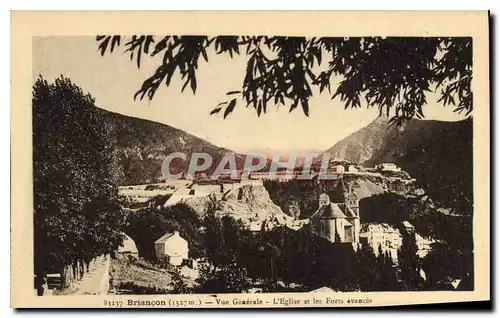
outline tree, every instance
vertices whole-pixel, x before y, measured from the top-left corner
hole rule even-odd
[[[121,209],[116,188],[112,178],[112,136],[109,135],[102,117],[91,96],[85,93],[68,79],[60,77],[51,85],[41,77],[33,85],[33,161],[34,195],[34,273],[41,278],[36,281],[42,281],[47,272],[59,271],[72,265],[76,275],[82,275],[83,264],[88,264],[94,257],[114,251],[123,240],[122,231],[126,221],[125,215]]]
[[[124,42],[125,50],[140,68],[143,57],[164,56],[154,73],[144,81],[142,86],[133,97],[146,98],[151,100],[162,83],[169,86],[174,76],[180,75],[183,82],[182,91],[189,85],[194,94],[198,86],[196,74],[201,59],[208,63],[210,53],[223,54],[231,57],[243,54],[248,57],[245,77],[242,81],[241,90],[227,92],[228,100],[222,101],[210,114],[219,114],[224,107],[223,118],[227,117],[234,109],[239,99],[254,108],[259,116],[267,112],[269,104],[289,106],[291,112],[300,105],[305,115],[309,116],[309,98],[318,91],[322,94],[326,89],[333,99],[338,98],[348,107],[361,107],[362,99],[370,107],[378,107],[381,114],[388,114],[394,109],[393,122],[400,124],[414,117],[423,118],[428,92],[439,92],[442,105],[453,105],[456,112],[465,112],[468,116],[472,111],[472,39],[456,37],[358,37],[341,38],[325,37],[318,38],[271,36],[169,36],[135,35],[124,41],[122,36],[100,35],[96,37],[101,55],[112,52]],[[332,92],[331,83],[340,79],[340,83]]]
[[[426,287],[431,290],[443,289],[443,284],[448,280],[461,279],[460,290],[473,290],[473,283],[474,271],[473,260],[474,256],[471,249],[462,249],[458,246],[454,244],[435,243],[432,247],[432,251],[423,258],[422,266],[425,272],[426,278]]]
[[[417,254],[418,248],[416,242],[416,237],[414,232],[407,232],[403,230],[401,234],[402,234],[402,244],[398,252],[398,260],[402,283],[405,290],[412,291],[419,290],[421,281],[419,273],[420,267],[420,262],[419,257]]]
[[[222,233],[222,227],[220,219],[216,216],[214,211],[209,210],[204,217],[203,222],[204,233],[203,238],[203,245],[205,248],[205,254],[208,260],[212,263],[214,267],[214,272],[219,267],[223,265],[224,261],[224,256],[223,252],[224,244],[224,239]]]
[[[378,286],[381,288],[377,290],[392,291],[396,291],[401,290],[401,286],[398,280],[397,272],[395,268],[394,263],[388,251],[387,251],[381,255],[383,256],[379,256],[378,260],[380,271],[380,283]]]
[[[247,279],[247,270],[235,263],[230,264],[226,264],[218,268],[206,264],[201,267],[200,273],[200,277],[196,280],[199,285],[197,293],[240,293],[246,291],[251,287]]]
[[[243,242],[242,237],[243,224],[235,220],[229,216],[224,216],[220,218],[215,214],[215,210],[212,208],[204,215],[203,224],[204,231],[203,240],[207,262],[201,266],[200,275],[196,282],[199,284],[198,291],[202,293],[225,293],[246,291],[249,287],[247,271],[241,264],[243,262],[242,249]]]
[[[172,280],[170,284],[170,285],[172,289],[172,293],[179,294],[185,294],[192,293],[192,289],[188,286],[182,277],[181,273],[180,273],[179,269],[175,269],[175,270],[172,276]]]
[[[377,258],[372,248],[368,244],[364,244],[356,251],[357,261],[358,268],[354,267],[353,270],[357,272],[358,282],[360,290],[365,291],[369,291],[380,290],[381,277],[380,269]]]

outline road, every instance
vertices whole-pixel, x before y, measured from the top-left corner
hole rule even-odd
[[[70,293],[73,295],[92,295],[107,294],[109,287],[109,273],[110,259],[109,255],[107,256],[101,256],[98,258],[91,264],[89,272],[85,273],[84,277],[80,280],[75,282],[71,288],[74,292]]]

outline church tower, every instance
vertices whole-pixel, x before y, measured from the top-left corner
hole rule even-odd
[[[320,194],[319,199],[319,207],[320,207],[330,204],[330,200],[329,196],[325,193],[321,193],[323,194]]]
[[[349,192],[346,197],[345,199],[345,203],[348,208],[352,211],[353,217],[352,219],[349,219],[353,226],[352,231],[353,229],[353,241],[351,241],[355,244],[355,248],[357,248],[356,245],[359,244],[359,236],[361,228],[360,220],[359,207],[359,201],[358,197],[354,192],[350,186],[349,188]]]
[[[346,197],[345,203],[355,214],[355,215],[359,217],[359,202],[358,197],[354,192],[350,186],[348,195]]]

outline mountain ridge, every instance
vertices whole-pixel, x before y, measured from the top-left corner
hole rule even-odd
[[[438,198],[441,203],[461,212],[461,214],[472,214],[473,193],[472,162],[472,118],[454,122],[449,122],[433,120],[421,120],[413,119],[399,127],[389,125],[387,118],[377,118],[373,122],[336,143],[324,152],[329,152],[333,158],[346,160],[369,167],[385,162],[391,162],[395,163],[419,181],[430,196]]]
[[[104,118],[115,160],[113,168],[114,177],[117,183],[121,185],[143,184],[162,180],[162,167],[163,159],[173,152],[184,152],[187,156],[186,160],[174,159],[170,165],[170,173],[178,173],[187,171],[191,154],[195,152],[209,153],[213,158],[213,162],[210,168],[204,171],[208,174],[214,171],[220,161],[226,153],[235,153],[236,165],[239,170],[243,167],[244,155],[236,153],[224,147],[220,147],[192,134],[166,124],[100,109],[101,114]]]

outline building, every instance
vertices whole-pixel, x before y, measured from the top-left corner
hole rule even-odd
[[[133,239],[126,235],[125,236],[124,240],[122,244],[118,249],[117,254],[120,257],[126,258],[130,257],[136,259],[138,259],[139,254],[135,243]]]
[[[345,203],[331,203],[328,195],[324,193],[319,196],[319,208],[311,217],[311,223],[316,233],[320,236],[332,242],[343,243],[359,243],[360,224],[359,213],[359,209],[357,197],[352,191],[348,196]]]
[[[360,235],[360,241],[362,244],[370,246],[373,249],[374,253],[378,255],[379,247],[383,253],[388,252],[395,263],[397,260],[397,250],[401,247],[402,243],[402,238],[401,234],[399,230],[385,223],[381,223],[379,224],[368,224],[364,225]]]
[[[339,165],[334,165],[332,168],[331,172],[340,174],[345,173],[345,167],[343,165],[337,164]]]
[[[181,203],[187,199],[197,197],[204,197],[209,195],[209,193],[193,188],[180,188],[174,192],[163,205],[163,207],[166,207],[174,205],[178,203]]]
[[[261,171],[255,172],[251,171],[248,178],[252,180],[268,180],[269,178],[269,172],[265,171]]]
[[[355,168],[357,167],[353,165],[349,165],[347,171],[350,173],[356,173],[358,172],[358,168]]]
[[[180,236],[178,231],[174,231],[173,233],[168,233],[164,235],[155,241],[155,251],[157,258],[161,260],[165,259],[172,265],[176,266],[180,266],[184,259],[188,259],[189,250],[188,243],[185,239]]]
[[[398,250],[402,247],[404,238],[414,240],[417,246],[417,255],[421,258],[425,257],[432,249],[432,244],[438,241],[430,238],[425,238],[416,233],[415,228],[409,221],[404,221],[396,227],[386,223],[374,224],[366,224],[362,226],[360,237],[360,243],[368,245],[373,249],[374,253],[378,254],[379,247],[384,253],[388,251],[394,263],[398,263]]]
[[[253,221],[255,222],[250,223],[249,228],[250,231],[255,234],[255,233],[259,233],[262,229],[262,222],[258,221]]]
[[[401,170],[402,169],[395,164],[393,163],[382,163],[375,166],[375,168],[376,170],[384,172],[388,171],[395,172],[400,172]]]

